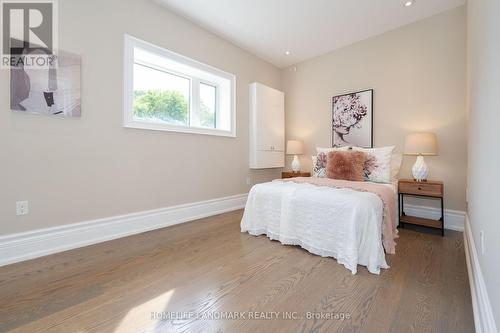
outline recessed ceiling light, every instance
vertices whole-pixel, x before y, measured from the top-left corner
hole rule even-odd
[[[285,51],[286,56],[287,55],[291,55],[291,51],[287,51],[289,50]]]
[[[405,7],[409,7],[413,5],[415,2],[414,0],[409,0],[405,2],[404,5]]]

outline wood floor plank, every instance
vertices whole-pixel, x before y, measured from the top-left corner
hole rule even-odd
[[[387,261],[391,268],[383,272],[383,278],[378,281],[378,285],[376,299],[369,314],[365,325],[361,328],[360,332],[390,332],[393,321],[397,308],[393,306],[386,306],[389,304],[398,304],[404,301],[403,296],[404,291],[407,286],[405,282],[413,264],[412,260],[408,260],[412,250],[411,245],[415,243],[416,233],[404,233],[404,242],[398,241],[397,251],[397,255],[391,255],[387,256]]]
[[[285,332],[474,332],[473,319],[462,237],[460,233],[447,231],[445,238],[408,229],[401,230],[396,255],[386,256],[391,267],[379,276],[371,274],[361,266],[355,276],[333,259],[317,257],[298,247],[282,245],[263,236],[256,237],[241,233],[239,227],[242,211],[236,211],[196,221],[90,246],[0,268],[0,332]],[[193,315],[217,316],[241,313],[245,318],[193,318]],[[261,317],[276,312],[273,318]]]

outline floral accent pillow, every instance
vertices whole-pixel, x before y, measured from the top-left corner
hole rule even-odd
[[[327,153],[322,152],[315,156],[312,156],[313,166],[313,177],[320,178],[326,178],[326,171],[327,157]]]
[[[380,183],[391,183],[391,166],[392,154],[396,146],[389,146],[391,147],[373,148],[367,148],[353,147],[352,150],[357,151],[364,152],[366,155],[366,159],[364,169],[364,176],[365,180]]]
[[[317,156],[312,156],[313,166],[313,177],[322,178],[327,178],[326,172],[327,156],[329,152],[336,151],[345,151],[350,150],[350,147],[344,147],[337,148],[325,147],[316,147],[317,152]]]

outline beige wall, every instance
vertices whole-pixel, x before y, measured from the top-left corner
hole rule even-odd
[[[465,210],[466,147],[465,128],[465,72],[466,64],[465,7],[456,9],[360,42],[299,64],[284,70],[282,79],[286,96],[286,127],[288,139],[303,139],[307,147],[307,155],[302,157],[302,162],[308,170],[311,166],[309,155],[315,154],[315,146],[331,146],[331,97],[339,94],[371,88],[374,88],[374,146],[396,145],[402,153],[405,134],[415,131],[433,131],[437,133],[440,147],[439,156],[425,158],[431,170],[430,178],[445,181],[446,209]],[[407,156],[404,160],[400,177],[408,177],[415,157]],[[431,205],[433,203],[420,201],[419,204]]]
[[[499,99],[500,85],[500,2],[496,0],[468,0],[468,58],[469,132],[468,205],[468,213],[481,267],[498,330],[500,331],[500,267],[499,263],[500,245],[499,195],[500,183],[499,173],[500,169],[500,133],[499,129],[500,119],[500,103]],[[480,231],[484,231],[484,254],[481,252]]]
[[[279,170],[248,171],[248,84],[256,80],[280,89],[280,71],[275,67],[173,14],[149,0],[103,1],[59,0],[61,49],[82,55],[82,87],[83,113],[81,119],[64,119],[9,112],[9,76],[7,71],[0,70],[0,235],[53,226],[243,193],[249,190],[245,179],[250,176],[253,182],[272,179],[279,176]],[[132,35],[232,73],[237,76],[237,138],[232,138],[129,129],[122,128],[123,36],[126,32]],[[15,217],[15,200],[30,200],[30,215]]]
[[[315,146],[330,146],[331,97],[339,93],[368,88],[375,88],[375,144],[379,146],[396,144],[401,150],[405,133],[416,130],[437,131],[441,148],[440,156],[427,158],[432,178],[446,180],[447,208],[463,210],[465,181],[465,73],[464,7],[361,42],[300,64],[295,73],[291,67],[282,71],[148,0],[130,0],[125,7],[120,0],[96,1],[60,0],[60,48],[82,55],[82,84],[83,114],[81,119],[54,118],[10,112],[8,90],[9,76],[7,71],[0,71],[0,234],[7,234],[209,199],[247,192],[246,177],[255,183],[279,177],[279,170],[252,171],[248,169],[248,83],[257,81],[286,91],[287,127],[288,138],[304,138],[310,154]],[[123,38],[124,33],[132,35],[232,73],[237,76],[237,139],[230,138],[122,128]],[[30,200],[30,215],[15,217],[16,200]],[[404,163],[402,175],[407,177],[414,158],[408,157]],[[303,164],[309,167],[309,159],[303,156]]]

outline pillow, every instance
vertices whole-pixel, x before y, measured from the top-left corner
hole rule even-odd
[[[317,153],[317,154],[324,153],[328,154],[329,152],[336,151],[346,151],[351,149],[351,147],[347,146],[342,147],[330,148],[316,147]]]
[[[312,156],[313,164],[313,177],[320,178],[325,178],[326,176],[326,169],[327,157],[326,153],[320,153],[316,156]]]
[[[403,155],[401,154],[394,154],[393,152],[391,160],[391,180],[397,180],[398,175],[400,170],[403,158]]]
[[[312,157],[313,161],[313,177],[321,178],[325,178],[327,177],[326,172],[327,156],[329,152],[334,151],[346,151],[351,149],[351,147],[346,147],[332,148],[328,147],[324,148],[322,147],[318,147],[316,148],[317,152],[317,155]]]
[[[364,174],[365,180],[374,182],[383,183],[391,183],[391,166],[392,154],[396,146],[388,146],[390,147],[374,148],[365,148],[355,147],[351,148],[355,151],[362,152],[366,153],[366,159],[364,169]]]
[[[366,158],[366,154],[358,151],[333,151],[328,153],[326,172],[328,178],[353,181],[364,181],[364,171],[363,173]]]

